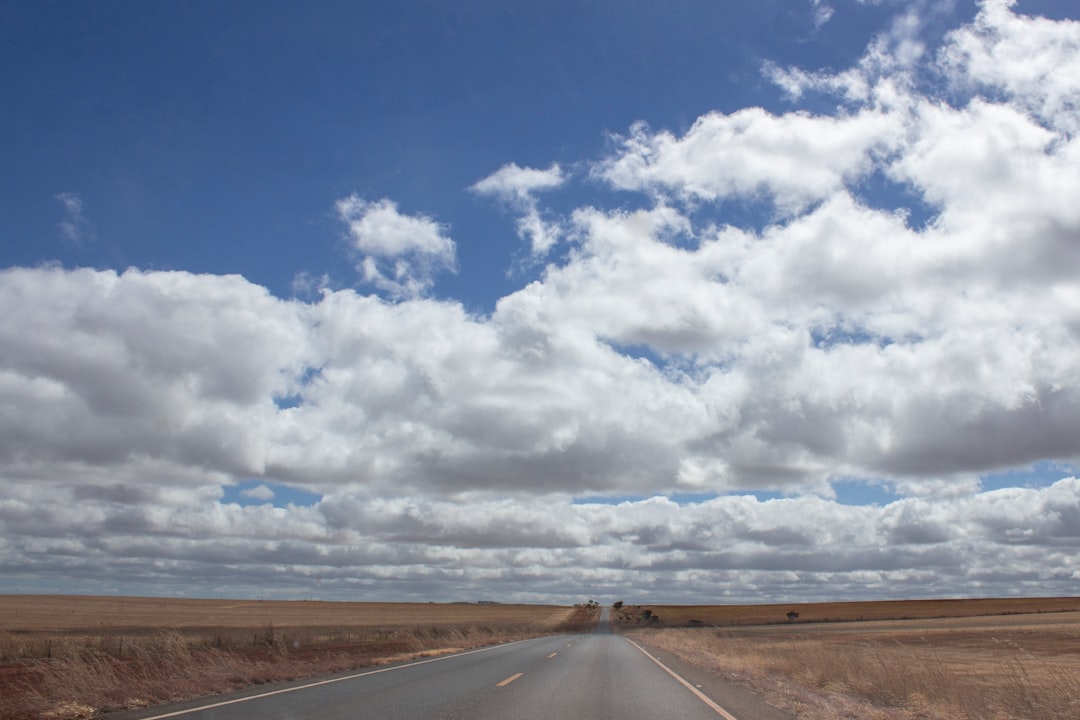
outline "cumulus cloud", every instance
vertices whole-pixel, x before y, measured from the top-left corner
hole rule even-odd
[[[1080,34],[1077,21],[1055,21],[1013,13],[1016,0],[987,0],[973,24],[954,31],[942,51],[942,67],[956,87],[969,91],[984,89],[1002,92],[1023,109],[1036,115],[1042,123],[1052,128],[1072,134],[1077,132],[1080,107],[1080,90],[1074,80],[1080,70]]]
[[[424,215],[412,216],[401,214],[393,201],[385,198],[372,203],[353,195],[338,201],[337,208],[340,219],[347,224],[352,245],[361,255],[360,269],[364,280],[395,298],[414,297],[424,294],[432,286],[434,274],[441,270],[455,270],[456,243],[446,234],[446,228]]]
[[[470,189],[477,194],[495,197],[508,205],[512,210],[520,215],[517,225],[519,238],[529,241],[534,256],[544,256],[558,241],[563,231],[557,222],[546,220],[539,209],[536,193],[556,189],[565,183],[566,177],[559,165],[554,164],[546,170],[519,167],[514,162],[504,166],[491,175],[475,183]]]
[[[898,66],[906,68],[915,65],[924,55],[926,48],[920,34],[922,22],[918,9],[912,8],[894,20],[889,33],[880,39],[884,43],[884,47],[879,45],[877,49],[879,53],[888,53]]]
[[[572,182],[557,164],[544,171],[509,164],[471,187],[544,226],[518,225],[537,255],[564,241],[568,251],[483,317],[427,296],[437,272],[454,269],[456,248],[445,227],[427,216],[402,214],[392,201],[345,198],[336,205],[368,283],[395,302],[322,283],[304,299],[283,300],[239,276],[49,268],[0,270],[0,348],[0,576],[22,588],[40,577],[63,577],[93,589],[101,577],[165,589],[263,587],[271,572],[282,595],[317,584],[327,595],[448,599],[484,595],[526,600],[620,597],[630,588],[654,599],[699,601],[939,594],[1071,593],[1080,574],[1080,486],[1071,468],[1080,458],[1080,237],[1079,73],[1052,73],[1080,55],[1079,25],[1024,17],[1001,1],[984,3],[973,23],[948,35],[939,49],[921,46],[918,17],[906,15],[852,67],[832,73],[766,66],[794,103],[811,90],[840,98],[834,113],[744,111],[705,114],[682,135],[634,124],[589,171],[604,188],[640,194],[640,207],[583,205],[553,226],[539,198]],[[249,491],[266,500],[277,482],[322,496],[312,507],[225,504],[222,489],[242,479],[265,483]],[[980,490],[980,476],[1047,460],[1066,468],[1046,486]],[[839,481],[863,483],[894,492],[887,502],[854,506],[836,500]],[[765,207],[756,226],[737,225],[732,207]],[[667,498],[687,493],[704,500],[682,504]]]
[[[269,502],[275,498],[275,492],[265,484],[259,484],[259,485],[242,490],[240,494],[244,497],[255,500],[259,500]]]
[[[123,491],[83,493],[64,487],[45,500],[28,485],[13,483],[0,503],[0,518],[12,539],[3,558],[5,578],[58,569],[65,557],[73,560],[62,572],[90,584],[106,577],[118,588],[137,580],[168,593],[191,587],[223,593],[248,591],[294,597],[317,591],[336,598],[362,594],[409,599],[497,597],[523,601],[578,601],[582,594],[619,598],[627,594],[670,601],[802,601],[843,597],[892,598],[917,591],[920,596],[950,596],[960,587],[976,593],[1069,594],[1080,572],[1073,552],[1080,537],[1080,481],[1066,478],[1044,489],[1007,489],[931,502],[915,497],[885,505],[847,506],[815,497],[764,500],[738,495],[682,505],[660,497],[606,504],[578,504],[563,496],[547,496],[542,502],[501,499],[448,501],[340,495],[310,508],[215,503],[211,489],[190,492],[185,503],[143,490],[137,499]],[[69,523],[70,532],[61,537],[40,532],[42,523]]]
[[[619,138],[620,152],[596,166],[595,175],[618,189],[648,192],[684,201],[717,201],[727,198],[747,200],[762,196],[774,202],[781,215],[792,215],[844,187],[846,182],[869,171],[876,155],[885,154],[904,130],[898,117],[870,108],[848,116],[813,116],[799,112],[776,116],[759,108],[749,108],[730,114],[710,113],[699,118],[681,138],[667,131],[652,132],[644,123],[633,126],[628,136]]]
[[[475,183],[471,189],[478,193],[494,195],[509,199],[532,202],[534,192],[556,189],[564,183],[565,177],[559,165],[554,164],[546,170],[531,168],[522,168],[510,162],[491,175]]]

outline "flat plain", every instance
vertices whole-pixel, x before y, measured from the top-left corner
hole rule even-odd
[[[587,605],[574,606],[455,603],[367,603],[300,601],[221,600],[44,595],[32,596],[0,596],[0,720],[91,718],[102,710],[140,706],[222,692],[253,684],[282,681],[561,632],[577,632],[594,627],[598,608]]]
[[[95,717],[101,710],[140,706],[232,690],[247,685],[287,680],[553,633],[590,631],[598,620],[598,607],[494,604],[378,603],[0,595],[0,720]],[[1080,598],[1010,598],[998,599],[709,606],[623,605],[612,612],[615,629],[752,689],[796,717],[816,719],[911,720],[918,718],[1080,718]]]
[[[366,628],[394,628],[430,625],[447,626],[466,626],[478,624],[556,625],[566,620],[573,612],[572,608],[558,606],[458,603],[383,603],[153,598],[45,595],[0,595],[0,632],[136,632],[161,629],[258,628],[271,624],[285,628],[345,627]]]
[[[649,623],[663,627],[765,625],[781,623],[796,624],[884,620],[903,620],[1050,613],[1080,610],[1080,597],[1051,597],[1043,598],[918,599],[908,600],[770,604],[750,605],[624,605],[616,611],[616,618],[622,625]]]
[[[800,718],[886,720],[938,718],[1074,720],[1080,716],[1080,598],[1037,598],[1027,599],[927,601],[754,606],[635,606],[623,609],[623,632],[733,681],[749,686],[773,704]],[[753,624],[767,617],[773,624]]]

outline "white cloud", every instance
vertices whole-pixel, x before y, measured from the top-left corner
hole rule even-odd
[[[973,24],[954,31],[942,51],[942,65],[954,85],[963,90],[976,91],[984,88],[1003,92],[1021,108],[1033,113],[1050,128],[1074,134],[1079,130],[1080,88],[1075,80],[1080,74],[1080,23],[1068,20],[1056,21],[1019,15],[1010,10],[1016,5],[1015,0],[986,0]]]
[[[347,224],[353,245],[362,255],[360,269],[364,280],[395,298],[420,296],[430,289],[436,271],[455,269],[456,246],[443,227],[429,217],[403,215],[398,210],[396,203],[386,198],[370,203],[354,195],[338,201],[337,206],[339,217]]]
[[[814,116],[800,112],[777,116],[755,107],[729,114],[711,113],[700,117],[680,139],[667,131],[651,132],[643,123],[633,126],[629,135],[618,139],[621,146],[619,152],[596,167],[596,175],[618,189],[670,194],[679,200],[715,202],[726,199],[751,199],[759,196],[772,200],[782,215],[793,215],[842,188],[846,182],[867,172],[877,156],[887,153],[903,131],[901,118],[870,108],[848,116]]]
[[[798,101],[809,90],[816,90],[840,96],[853,103],[865,102],[871,95],[873,78],[865,72],[865,67],[852,69],[839,73],[833,73],[820,71],[810,72],[798,67],[782,67],[770,61],[765,61],[760,71],[771,82],[783,90],[789,100]],[[864,58],[864,65],[871,64]]]
[[[847,506],[814,497],[761,501],[749,496],[731,496],[683,506],[659,497],[617,504],[571,504],[566,496],[546,496],[541,502],[503,499],[449,501],[338,495],[312,508],[215,504],[213,492],[190,492],[186,504],[140,489],[85,491],[65,487],[45,499],[28,484],[12,483],[0,504],[0,519],[14,541],[2,558],[7,575],[57,569],[55,557],[78,557],[80,561],[63,572],[87,580],[106,575],[116,584],[147,576],[165,592],[191,587],[234,593],[268,588],[285,596],[309,595],[313,590],[335,597],[353,597],[377,586],[377,597],[424,599],[492,597],[526,601],[578,601],[583,593],[609,600],[629,596],[658,601],[803,601],[844,597],[952,596],[958,587],[1023,594],[1068,594],[1079,570],[1072,549],[1080,538],[1080,481],[1068,477],[1044,489],[1008,489],[928,501],[914,497],[883,506]],[[69,530],[63,538],[40,533],[41,523],[64,523]],[[150,532],[156,539],[151,546],[141,539]]]
[[[307,353],[296,306],[272,298],[266,290],[235,276],[198,276],[185,273],[150,273],[12,269],[3,272],[0,296],[21,309],[0,319],[0,336],[6,351],[0,374],[0,392],[11,411],[1,419],[0,459],[44,479],[51,476],[51,467],[72,463],[108,466],[141,457],[224,472],[262,473],[266,415],[274,410],[273,397],[288,394]]]
[[[888,35],[881,38],[888,43],[887,51],[895,61],[898,66],[906,68],[912,67],[921,60],[926,50],[925,43],[921,40],[922,19],[917,9],[911,8],[906,12],[894,19]]]
[[[571,181],[557,165],[541,171],[509,164],[472,187],[541,224],[520,229],[538,255],[564,241],[567,252],[530,283],[500,299],[490,316],[473,316],[459,303],[424,298],[437,271],[453,268],[456,249],[444,226],[425,216],[402,214],[393,202],[346,198],[337,205],[367,281],[399,303],[298,277],[305,300],[282,300],[241,277],[159,272],[11,268],[0,272],[0,381],[0,574],[11,587],[54,576],[92,589],[97,578],[224,592],[264,586],[273,572],[282,594],[306,594],[316,581],[327,595],[457,599],[483,595],[523,600],[578,599],[583,587],[612,600],[632,589],[650,598],[692,601],[955,594],[1070,593],[1080,575],[1080,483],[1069,466],[1051,486],[979,491],[980,475],[1050,459],[1072,467],[1080,457],[1080,205],[1080,148],[1075,133],[1080,72],[1050,76],[1050,62],[1073,62],[1075,24],[1027,19],[992,1],[938,50],[919,49],[918,21],[902,21],[854,67],[833,74],[767,67],[794,101],[810,89],[838,94],[843,106],[833,114],[742,112],[705,114],[682,136],[637,125],[592,170],[608,187],[642,194],[646,208],[584,206],[554,225],[538,197]],[[312,508],[222,504],[223,488],[247,477],[309,490],[324,498]],[[839,479],[865,480],[898,493],[890,503],[852,507],[832,500]],[[759,227],[738,227],[728,210],[765,199],[773,212]],[[653,494],[721,494],[703,503],[681,505]],[[571,497],[641,497],[619,504],[573,504]],[[770,501],[726,493],[786,493]],[[268,499],[269,483],[250,491]]]
[[[508,204],[520,217],[517,224],[519,237],[529,242],[533,256],[543,256],[558,242],[563,231],[558,222],[546,220],[539,210],[536,193],[553,190],[563,185],[567,179],[559,165],[554,164],[546,170],[519,167],[514,162],[504,166],[491,175],[475,183],[470,189],[477,194],[495,197]]]
[[[563,185],[566,179],[559,165],[554,164],[546,170],[531,168],[522,168],[510,162],[491,175],[475,183],[471,189],[480,194],[497,196],[531,203],[534,193],[555,189]]]
[[[834,13],[834,8],[825,0],[810,0],[813,17],[814,26],[819,29],[825,25],[832,17]]]
[[[271,502],[275,497],[275,492],[265,484],[259,484],[259,485],[242,490],[240,494],[244,497],[256,500]]]
[[[453,242],[443,234],[443,229],[436,222],[424,216],[414,217],[400,214],[395,203],[385,198],[371,204],[355,196],[351,196],[338,202],[337,207],[342,220],[348,223],[355,247],[364,254],[379,257],[394,257],[412,252],[432,256],[452,263],[455,248]]]
[[[82,245],[95,239],[94,230],[85,216],[82,198],[77,193],[64,192],[56,195],[55,199],[64,207],[64,217],[58,225],[63,239],[75,245]]]

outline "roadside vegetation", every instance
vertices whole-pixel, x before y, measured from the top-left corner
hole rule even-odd
[[[932,617],[944,607],[940,603],[892,605],[915,615],[915,619],[860,621],[837,614],[837,607],[805,606],[779,613],[785,606],[764,606],[774,625],[704,623],[703,618],[715,620],[724,614],[714,609],[622,606],[619,631],[753,689],[773,704],[803,719],[826,720],[853,718],[868,720],[960,719],[999,720],[1026,718],[1045,720],[1071,720],[1080,717],[1080,616],[1076,599],[1050,602],[1058,611],[1046,611],[1047,603],[1029,605],[1030,614],[1022,613],[1023,602],[1007,602],[1005,615],[973,616],[969,603],[954,603],[956,617]],[[828,611],[833,620],[802,621],[806,617],[818,618]],[[644,618],[646,612],[661,619],[653,623]],[[661,626],[669,620],[682,627]]]
[[[593,603],[570,607],[466,603],[448,604],[399,604],[169,600],[137,598],[101,598],[0,596],[0,720],[91,718],[106,710],[146,706],[235,690],[251,685],[304,678],[451,652],[554,633],[583,631],[594,628],[600,609]]]

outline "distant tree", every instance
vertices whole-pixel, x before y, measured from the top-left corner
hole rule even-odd
[[[617,610],[621,609],[623,606],[623,601],[619,600],[620,601],[616,601],[613,605],[613,608]]]
[[[799,617],[799,613],[794,611],[789,611],[786,616],[787,616],[789,622],[793,622]]]

